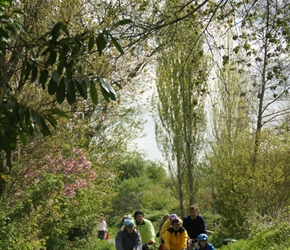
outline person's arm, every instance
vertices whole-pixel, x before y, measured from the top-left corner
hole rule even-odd
[[[188,235],[186,230],[184,230],[184,232],[182,234],[182,240],[183,246],[182,244],[182,249],[187,249]]]
[[[201,232],[207,234],[205,221],[203,217],[199,217],[201,218],[200,226],[201,224]]]
[[[117,234],[116,239],[115,237],[115,242],[116,250],[123,250],[122,239],[122,231],[119,231]]]
[[[160,236],[164,241],[165,233],[169,227],[170,225],[170,220],[168,220],[170,219],[166,220],[163,224],[161,228],[160,235]]]
[[[141,237],[138,231],[136,231],[136,235],[134,245],[134,250],[142,250],[142,244]]]
[[[187,223],[188,221],[186,217],[185,218],[184,216],[183,221],[181,225],[187,230],[188,230],[188,227]]]
[[[155,230],[153,224],[150,222],[148,227],[148,231],[149,241],[153,241],[155,244]]]

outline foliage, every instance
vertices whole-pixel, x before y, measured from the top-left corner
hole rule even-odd
[[[288,222],[279,222],[265,228],[258,233],[252,238],[247,240],[240,240],[234,243],[231,243],[226,246],[223,246],[221,249],[225,250],[230,249],[244,250],[261,249],[288,249],[290,243],[289,240],[290,229],[289,224]]]
[[[99,58],[110,42],[117,49],[121,54],[125,53],[111,31],[105,29],[97,33],[92,29],[84,25],[78,30],[73,30],[70,26],[63,22],[55,22],[47,31],[42,34],[37,34],[25,29],[25,16],[30,14],[20,9],[25,7],[12,5],[12,1],[1,1],[0,6],[4,15],[1,15],[2,30],[2,39],[0,48],[2,61],[1,68],[10,67],[13,61],[13,66],[19,65],[21,72],[17,83],[12,76],[18,72],[14,69],[7,73],[3,72],[3,79],[1,80],[0,99],[0,106],[1,116],[0,131],[1,145],[0,150],[4,150],[9,156],[11,151],[15,149],[18,138],[25,144],[27,136],[31,137],[38,133],[46,136],[51,134],[49,125],[55,127],[57,123],[55,115],[64,115],[61,111],[56,109],[52,109],[41,112],[18,101],[17,98],[17,91],[27,84],[32,84],[36,83],[44,90],[55,97],[56,101],[60,104],[66,99],[70,105],[76,103],[78,95],[84,99],[88,99],[88,92],[93,103],[97,104],[99,99],[95,82],[99,82],[99,90],[106,101],[115,100],[115,91],[101,75],[94,75],[85,69],[91,64],[85,58],[92,54],[98,54]],[[129,24],[130,20],[122,20],[112,25],[115,26]]]
[[[247,235],[248,231],[246,230],[250,230],[247,218],[249,216],[251,209],[251,198],[254,191],[254,183],[252,177],[252,173],[250,165],[251,159],[247,146],[250,142],[245,141],[245,135],[243,139],[239,137],[232,141],[230,151],[228,147],[228,144],[220,145],[219,150],[214,153],[218,156],[210,160],[213,167],[214,185],[216,193],[214,197],[216,209],[222,217],[220,222],[223,226],[223,231],[228,233],[228,237],[240,238]]]
[[[100,240],[96,237],[92,237],[87,240],[83,240],[75,242],[70,243],[68,250],[69,249],[76,250],[80,249],[85,250],[89,250],[93,249],[98,250],[114,250],[115,248],[114,244],[109,240]]]
[[[82,232],[89,238],[94,232],[99,211],[106,212],[110,222],[117,222],[124,214],[140,208],[157,224],[164,212],[177,212],[177,195],[189,195],[187,203],[198,202],[208,221],[215,221],[222,234],[244,237],[280,216],[285,206],[289,206],[289,173],[288,140],[289,108],[286,104],[289,92],[289,10],[287,1],[165,1],[149,0],[99,1],[95,3],[79,1],[0,1],[0,177],[1,217],[0,248],[6,249],[12,246],[16,249],[65,248],[68,234],[72,232]],[[168,113],[176,115],[172,121],[178,132],[184,123],[170,108],[175,104],[181,104],[185,117],[201,119],[199,125],[190,124],[187,128],[195,128],[196,137],[184,136],[176,139],[181,145],[173,145],[180,154],[176,158],[168,156],[169,168],[174,169],[174,161],[179,157],[180,166],[187,164],[187,172],[180,172],[179,190],[175,189],[175,178],[169,179],[161,166],[143,160],[130,153],[124,154],[127,149],[127,143],[136,133],[128,134],[126,128],[140,127],[140,123],[131,114],[126,100],[130,99],[129,91],[134,92],[137,101],[140,91],[131,82],[157,52],[161,52],[159,60],[164,59],[164,68],[159,71],[161,77],[168,68],[175,77],[164,79],[167,84],[160,88],[159,95],[172,91],[172,98],[164,97],[170,107]],[[214,105],[221,109],[220,102],[224,105],[224,112],[216,113],[216,137],[207,164],[199,165],[204,116],[199,111],[203,109],[202,97],[207,93],[215,94],[217,89],[226,93]],[[94,178],[87,172],[69,173],[53,167],[61,167],[60,160],[73,165],[76,159],[70,161],[74,145],[84,149],[93,164]],[[208,92],[206,85],[207,76],[203,43],[201,37],[205,38],[216,62],[224,74],[218,74],[218,79],[222,79],[223,89],[219,89],[213,78],[214,89]],[[89,243],[79,235],[82,239],[72,242],[75,248],[111,248],[104,242]],[[177,83],[188,84],[193,73],[196,77],[186,98],[174,98],[178,95]],[[57,125],[62,127],[51,141],[38,151],[31,149],[41,147],[37,137],[50,135]],[[63,141],[62,156],[58,162],[50,149],[54,147],[53,140],[58,136]],[[116,99],[116,88],[130,84],[128,89],[118,91],[124,97],[115,102],[109,102]],[[217,30],[230,35],[232,46],[217,34]],[[72,114],[68,123],[63,123],[59,116],[66,116],[62,109]],[[172,141],[160,136],[164,146],[173,146]],[[213,218],[206,214],[215,207],[219,214]],[[213,179],[215,193],[212,205],[210,188]],[[205,180],[196,182],[194,173]],[[233,26],[238,34],[227,33]],[[118,106],[122,100],[127,108],[122,109]],[[191,147],[191,137],[197,147]],[[120,193],[112,200],[116,190]],[[144,77],[144,87],[148,78]],[[201,109],[195,109],[201,103]],[[20,140],[25,146],[19,146]],[[201,169],[206,173],[201,176]],[[48,168],[45,161],[51,164]],[[133,157],[126,162],[128,156]]]
[[[283,248],[288,247],[290,243],[289,238],[290,240],[290,227],[288,222],[281,222],[279,223],[275,223],[269,227],[265,228],[257,234],[253,238],[249,240],[247,249],[251,249],[256,248],[256,249],[267,248],[274,248],[279,245],[279,248]]]
[[[116,182],[117,194],[112,201],[113,214],[111,222],[117,225],[121,220],[124,214],[133,214],[135,210],[141,209],[146,214],[146,218],[152,219],[152,221],[157,228],[160,221],[165,213],[177,212],[178,204],[176,194],[173,193],[170,187],[171,184],[166,175],[166,173],[162,165],[148,160],[144,160],[140,154],[134,152],[130,154],[128,153],[118,157],[118,161],[114,163],[115,168],[119,175]],[[160,197],[164,197],[161,200]]]
[[[16,195],[9,195],[7,209],[2,212],[2,226],[1,239],[5,238],[5,245],[4,249],[8,249],[12,245],[16,247],[24,241],[33,242],[30,238],[33,237],[35,244],[41,244],[48,249],[64,249],[67,244],[69,237],[72,241],[76,237],[84,237],[93,234],[99,215],[97,212],[101,207],[95,201],[106,194],[101,192],[96,185],[96,181],[101,172],[96,173],[91,166],[91,162],[87,161],[85,157],[81,152],[76,150],[73,158],[63,159],[59,151],[56,157],[51,156],[46,158],[47,165],[41,166],[28,166],[19,170],[19,175],[27,177],[16,185],[14,180],[9,181],[9,191]],[[18,235],[16,239],[9,233],[11,228],[17,227],[21,223],[17,231]],[[32,227],[33,233],[26,235],[27,227]],[[75,235],[73,229],[79,229],[80,233]]]
[[[223,217],[219,224],[221,231],[229,237],[246,237],[255,226],[251,222],[259,212],[260,216],[278,217],[274,214],[279,212],[289,203],[288,196],[285,192],[287,185],[283,177],[285,169],[285,165],[283,149],[288,147],[279,134],[273,131],[287,119],[289,110],[287,98],[289,83],[285,77],[288,73],[289,62],[287,58],[289,53],[286,38],[283,34],[284,25],[277,25],[280,18],[289,16],[288,10],[280,11],[285,2],[277,2],[261,1],[250,10],[248,16],[242,21],[241,25],[229,16],[224,21],[232,19],[235,24],[235,34],[227,33],[227,43],[223,41],[216,51],[221,51],[222,61],[216,82],[211,90],[212,94],[213,114],[212,113],[214,139],[212,145],[212,154],[209,160],[212,168],[215,192],[214,200],[216,204],[217,212]],[[284,140],[288,141],[288,134],[284,133]],[[220,28],[224,33],[224,26]]]
[[[194,17],[181,23],[176,24],[175,29],[178,30],[178,36],[169,43],[170,38],[175,35],[176,30],[165,30],[163,36],[157,38],[158,44],[166,44],[163,48],[163,53],[157,58],[157,83],[156,106],[157,112],[156,117],[156,136],[158,145],[164,154],[169,167],[169,171],[173,178],[176,182],[174,187],[179,196],[180,208],[180,213],[184,216],[184,203],[189,204],[196,202],[196,193],[197,171],[200,159],[198,154],[202,151],[203,135],[205,127],[204,102],[207,88],[208,63],[203,50],[203,39],[201,35],[202,24],[198,18]],[[173,3],[168,0],[163,9],[170,9]],[[189,31],[187,27],[195,27]]]

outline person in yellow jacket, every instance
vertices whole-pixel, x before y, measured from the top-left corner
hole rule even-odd
[[[168,217],[170,218],[166,220],[163,224],[160,231],[160,237],[162,241],[163,244],[164,242],[165,233],[167,230],[171,225],[171,221],[172,219],[177,218],[179,219],[181,223],[182,226],[183,222],[180,218],[178,218],[179,217],[175,214],[172,214]]]
[[[167,231],[165,232],[164,239],[165,245],[164,243],[165,249],[166,250],[184,250],[187,248],[188,236],[187,232],[184,227],[181,226],[181,220],[177,217],[178,218],[173,218],[171,221],[171,225]]]

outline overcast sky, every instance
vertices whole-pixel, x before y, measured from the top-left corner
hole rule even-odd
[[[151,160],[163,160],[162,155],[160,151],[158,149],[155,138],[154,124],[154,120],[150,117],[148,117],[147,120],[148,120],[146,124],[145,125],[144,133],[147,134],[145,137],[141,138],[136,140],[138,149],[138,151],[142,151],[146,153],[148,159]]]
[[[161,153],[158,149],[155,138],[155,127],[153,118],[150,116],[150,112],[151,108],[147,106],[150,102],[152,95],[156,90],[155,81],[155,74],[154,65],[148,65],[147,71],[146,71],[145,75],[141,75],[138,79],[142,86],[146,86],[142,95],[138,100],[139,105],[144,105],[145,108],[141,115],[143,118],[147,120],[143,133],[147,135],[145,137],[136,139],[134,142],[136,142],[138,151],[144,152],[149,160],[157,160],[164,161]]]

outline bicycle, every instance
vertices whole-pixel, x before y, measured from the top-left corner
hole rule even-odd
[[[195,249],[195,247],[196,247],[198,243],[197,238],[193,239],[190,239],[188,240],[187,249],[190,249],[190,246],[193,245],[193,249]]]

